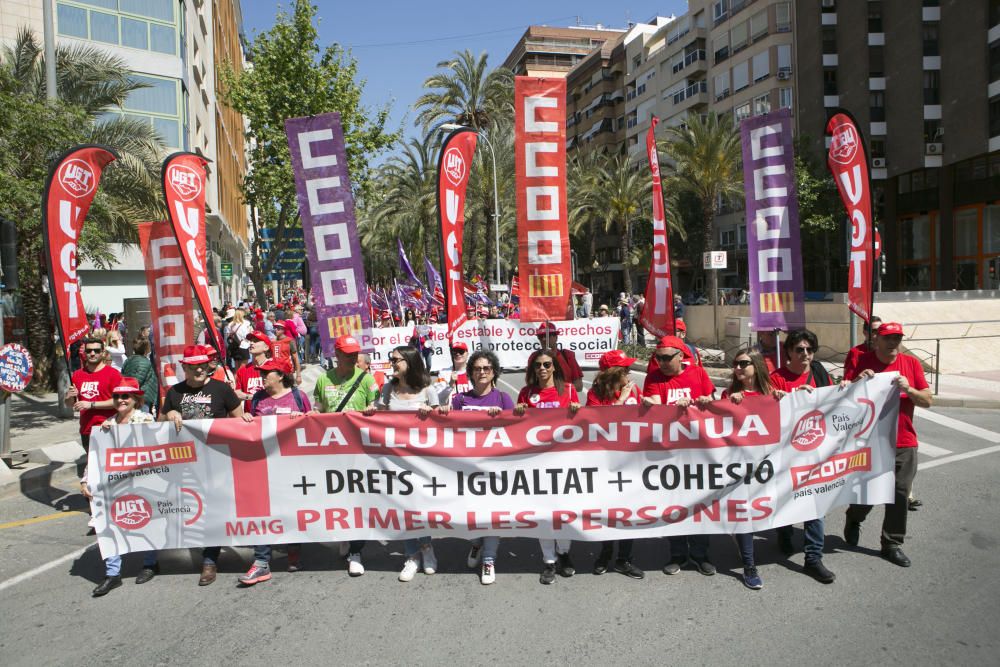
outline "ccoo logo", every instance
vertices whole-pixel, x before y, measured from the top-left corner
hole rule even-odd
[[[791,441],[792,446],[801,451],[811,451],[820,446],[826,436],[826,430],[824,414],[818,410],[814,410],[801,417],[793,430]]]
[[[458,148],[452,147],[447,150],[444,156],[443,163],[443,170],[446,176],[451,183],[456,186],[460,185],[464,179],[466,174],[466,166],[464,157]]]
[[[835,127],[832,133],[829,154],[832,159],[840,164],[847,165],[852,162],[858,149],[859,143],[854,127],[851,125],[846,124]]]
[[[77,197],[83,197],[89,195],[96,186],[95,176],[89,164],[81,159],[70,159],[63,164],[58,175],[59,182],[69,193]]]
[[[151,519],[151,505],[144,497],[132,494],[120,497],[113,501],[111,511],[111,518],[114,524],[125,530],[138,530],[148,524]]]
[[[167,176],[167,181],[176,194],[182,201],[189,202],[198,197],[202,192],[203,187],[201,175],[193,169],[184,165],[176,164],[170,166]]]

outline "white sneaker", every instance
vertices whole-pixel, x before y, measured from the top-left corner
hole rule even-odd
[[[470,549],[467,559],[467,566],[472,569],[476,568],[479,564],[482,553],[482,546],[477,544],[473,544]]]
[[[428,544],[421,547],[421,554],[423,565],[424,574],[431,575],[435,574],[438,566],[435,554],[432,545]]]
[[[489,585],[494,583],[496,579],[496,575],[494,565],[492,562],[483,562],[481,569],[481,585]]]
[[[404,582],[408,582],[412,580],[419,569],[417,561],[413,558],[407,558],[401,571],[398,577],[399,581]]]
[[[339,556],[343,558],[347,557],[349,554],[349,542],[343,541],[338,543],[338,548]]]
[[[348,557],[348,572],[351,577],[355,577],[363,575],[365,571],[360,554],[350,554]]]

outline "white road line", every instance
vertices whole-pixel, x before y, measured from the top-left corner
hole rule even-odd
[[[516,388],[511,384],[502,378],[498,378],[498,382],[510,388],[514,393],[513,398],[515,401],[520,390]]]
[[[1000,452],[1000,446],[992,446],[965,453],[957,454],[937,459],[924,463],[919,463],[917,468],[921,471],[947,464],[956,462],[989,454]]]
[[[995,443],[1000,443],[1000,433],[969,424],[965,422],[925,409],[922,409],[916,412],[917,417],[987,441]]]
[[[95,544],[80,549],[21,574],[6,580],[0,583],[0,592],[32,578],[49,570],[57,567],[67,562],[72,561],[80,557],[88,550],[96,548]]]
[[[921,440],[919,443],[918,452],[932,457],[938,457],[948,455],[953,453],[952,450],[946,449],[926,442]]]

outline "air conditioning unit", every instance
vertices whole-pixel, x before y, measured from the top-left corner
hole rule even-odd
[[[925,155],[941,155],[943,152],[943,144],[939,142],[934,142],[925,144]]]
[[[832,9],[835,8],[836,4],[836,0],[822,0],[821,5],[824,8]]]
[[[777,80],[787,80],[791,79],[791,72],[787,71],[779,70],[777,73]]]
[[[878,158],[872,158],[872,168],[886,168],[887,162],[886,158],[882,157]]]

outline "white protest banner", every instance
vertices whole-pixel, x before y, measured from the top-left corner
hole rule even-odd
[[[469,347],[470,353],[480,349],[490,350],[497,354],[503,369],[524,369],[531,353],[540,348],[536,333],[537,323],[522,323],[518,320],[487,319],[467,321],[455,334],[454,342],[465,342]],[[613,317],[552,322],[559,330],[558,346],[575,352],[578,363],[583,368],[597,368],[600,357],[606,352],[617,348],[621,321]],[[389,371],[388,354],[396,346],[407,345],[413,333],[413,327],[373,328],[370,343],[374,350],[372,357],[372,370]],[[433,351],[431,370],[436,371],[452,368],[445,324],[431,326],[431,344]]]
[[[850,503],[880,504],[892,501],[899,394],[891,373],[847,387],[793,393],[780,400],[750,396],[739,405],[721,399],[706,407],[584,407],[575,416],[564,410],[530,410],[522,417],[469,412],[419,418],[416,413],[338,414],[298,417],[263,417],[249,424],[237,419],[187,421],[179,434],[171,423],[118,426],[92,434],[87,482],[94,491],[93,515],[102,555],[152,549],[417,537],[474,537],[480,535],[605,540],[678,534],[755,532],[823,516],[834,506]]]

